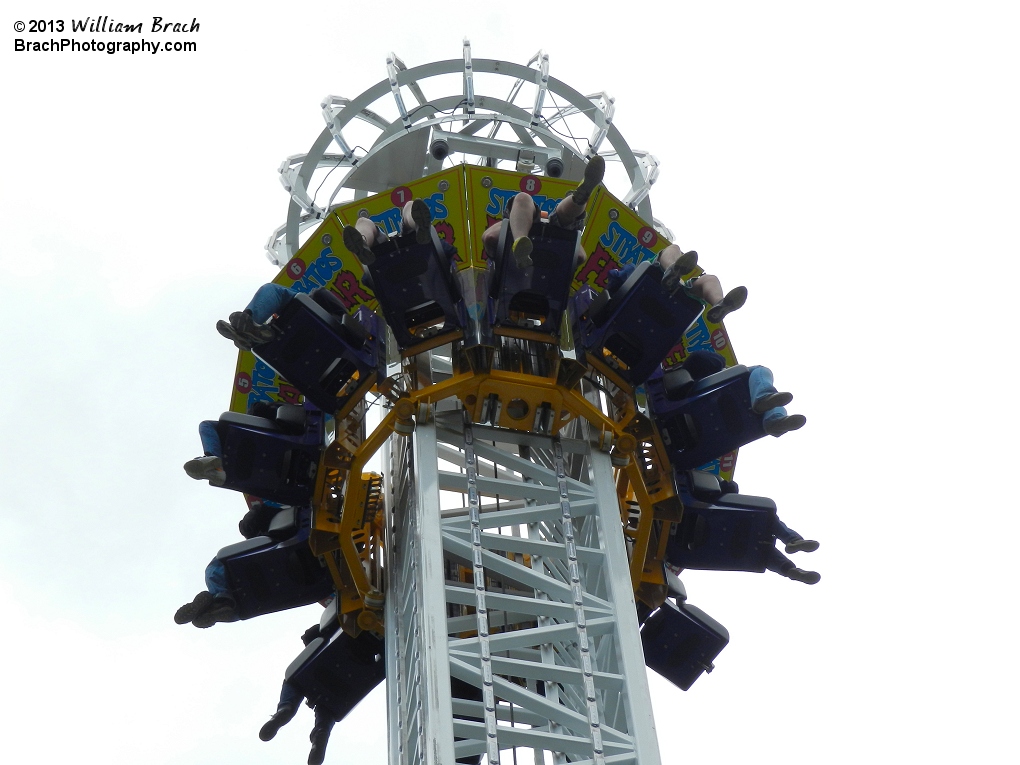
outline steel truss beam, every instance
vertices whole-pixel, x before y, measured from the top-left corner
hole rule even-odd
[[[450,764],[457,758],[480,756],[491,765],[531,749],[535,763],[635,763],[657,765],[660,761],[635,610],[633,590],[609,455],[578,439],[541,437],[464,422],[463,411],[451,411],[418,425],[412,439],[392,439],[387,552],[388,590],[386,618],[391,765]]]

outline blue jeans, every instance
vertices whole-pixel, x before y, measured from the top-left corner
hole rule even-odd
[[[221,598],[233,601],[225,567],[222,561],[215,557],[207,566],[205,570],[205,575],[206,589],[216,598]]]
[[[795,564],[781,552],[774,548],[769,551],[765,565],[767,570],[780,574],[784,574],[789,570],[795,567]]]
[[[279,314],[283,309],[297,293],[292,289],[273,283],[268,283],[263,285],[258,289],[246,308],[251,314],[254,321],[259,324],[263,324],[275,314]]]
[[[772,530],[775,537],[780,541],[786,544],[803,539],[802,535],[791,529],[777,517],[775,517]]]
[[[761,398],[778,392],[774,385],[773,374],[769,368],[762,366],[751,366],[748,382],[752,405]],[[763,414],[763,422],[768,422],[787,417],[787,410],[782,407],[774,407]]]
[[[218,421],[202,421],[199,426],[199,433],[204,453],[206,455],[216,456],[222,458],[223,454],[220,436],[217,429]]]

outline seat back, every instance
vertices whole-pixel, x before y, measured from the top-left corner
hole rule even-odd
[[[678,606],[667,599],[645,622],[640,630],[646,665],[683,690],[688,690],[703,672],[711,672],[714,668],[713,661],[728,643],[729,635],[725,627],[697,607],[684,603]]]
[[[221,415],[218,426],[223,450],[223,466],[227,477],[222,487],[249,494],[282,504],[297,505],[310,505],[318,464],[323,446],[323,425],[321,412],[309,410],[308,424],[304,433],[296,435],[284,433],[276,423],[264,418],[230,412]]]
[[[240,618],[244,619],[310,604],[328,597],[333,591],[333,582],[328,570],[312,552],[308,544],[309,530],[307,526],[284,542],[276,542],[269,537],[257,537],[246,542],[224,548],[217,556],[224,564]]]
[[[312,705],[326,707],[337,721],[341,720],[385,678],[384,642],[367,631],[354,638],[338,629],[331,637],[314,639],[286,670],[286,680],[296,686]]]
[[[749,370],[740,364],[697,381],[690,390],[687,397],[678,401],[670,401],[660,386],[648,385],[650,411],[671,463],[677,471],[696,469],[709,463],[713,460],[765,435],[761,417],[752,411],[748,384]]]
[[[774,527],[777,510],[775,503],[769,498],[738,494],[723,494],[710,501],[698,500],[691,487],[704,496],[701,486],[689,487],[682,478],[677,487],[684,506],[682,521],[671,528],[666,554],[669,563],[686,569],[764,572],[768,557],[775,545]]]
[[[465,325],[464,307],[459,288],[453,274],[454,265],[444,253],[441,242],[434,228],[430,228],[431,242],[418,245],[415,233],[395,237],[372,248],[375,260],[368,268],[376,298],[401,350],[408,351],[424,344],[435,348],[435,339],[441,336],[441,342],[448,342],[463,333]]]
[[[308,295],[298,294],[287,305],[273,323],[281,332],[275,340],[254,347],[254,352],[294,386],[310,401],[323,411],[343,417],[378,377],[380,367],[385,364],[385,333],[380,332],[375,314],[363,306],[355,317],[332,315]]]
[[[575,327],[575,337],[579,346],[595,361],[605,363],[625,382],[633,386],[643,383],[653,372],[701,313],[703,307],[700,301],[688,295],[682,288],[671,292],[662,287],[663,270],[658,263],[646,261],[639,264],[623,285],[613,295],[605,291],[593,301],[579,318],[579,325]]]
[[[525,268],[519,267],[512,253],[513,238],[510,230],[509,221],[505,219],[501,226],[496,259],[489,264],[493,274],[490,284],[490,309],[496,333],[541,340],[558,339],[563,314],[566,309],[574,268],[574,259],[580,234],[545,222],[536,222],[529,233],[534,248],[531,254],[532,265]]]

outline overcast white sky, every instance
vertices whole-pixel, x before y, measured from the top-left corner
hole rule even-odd
[[[180,465],[199,452],[196,424],[226,409],[236,354],[213,328],[275,273],[261,249],[287,208],[275,168],[285,156],[306,151],[322,127],[318,103],[326,93],[353,97],[385,76],[385,55],[395,50],[409,66],[460,56],[462,36],[470,36],[475,56],[525,63],[540,47],[550,53],[552,74],[582,92],[608,91],[617,97],[616,123],[633,147],[649,149],[663,164],[651,198],[656,215],[729,286],[747,285],[748,305],[726,322],[741,361],[768,364],[809,422],[803,431],[742,449],[736,476],[745,492],[774,497],[785,521],[823,546],[797,561],[823,574],[815,588],[767,574],[687,573],[689,599],[730,628],[731,640],[712,673],[685,694],[652,676],[655,711],[664,763],[1005,762],[1015,750],[1017,642],[1015,551],[1020,524],[1014,490],[1016,411],[1015,375],[1018,184],[1018,16],[1010,2],[575,3],[563,8],[478,2],[281,4],[269,12],[249,3],[107,2],[98,4],[28,3],[5,5],[1,135],[3,143],[0,357],[5,378],[0,469],[0,758],[7,762],[304,763],[312,717],[307,708],[268,745],[256,733],[275,706],[282,677],[318,607],[202,630],[173,625],[172,612],[202,588],[202,568],[218,548],[237,540],[240,496],[187,479]],[[81,18],[84,12],[149,23],[153,15],[201,23],[196,54],[13,53],[13,39],[16,20]],[[335,729],[327,763],[384,763],[385,710],[378,695]]]

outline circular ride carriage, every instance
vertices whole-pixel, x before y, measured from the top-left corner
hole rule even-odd
[[[284,160],[279,173],[290,200],[286,222],[269,237],[268,256],[281,269],[274,281],[297,294],[272,320],[273,338],[239,353],[230,410],[220,418],[226,486],[282,507],[266,534],[220,551],[242,619],[336,595],[322,616],[319,631],[287,670],[287,681],[338,720],[386,678],[391,763],[497,762],[518,749],[531,749],[542,762],[660,762],[645,674],[646,664],[685,690],[704,672],[729,640],[725,628],[689,603],[676,573],[683,567],[762,571],[774,541],[775,504],[728,490],[738,446],[765,435],[747,389],[748,370],[737,364],[726,331],[656,260],[673,236],[653,215],[648,192],[659,170],[653,155],[631,149],[613,124],[614,100],[605,93],[584,95],[549,75],[549,57],[540,51],[527,65],[473,58],[466,39],[461,58],[408,69],[394,54],[387,59],[387,78],[352,100],[329,95],[321,104],[326,126],[307,152]],[[578,184],[596,154],[608,161],[607,181],[590,193],[582,228],[560,226],[553,211]],[[515,234],[504,219],[508,203],[523,191],[535,204],[529,260],[514,257]],[[383,234],[358,258],[342,242],[360,218],[371,220]],[[720,372],[694,379],[681,365],[694,351],[719,357]],[[409,232],[401,212],[412,199],[429,212],[424,224]],[[260,404],[271,406],[267,417],[250,414]]]

